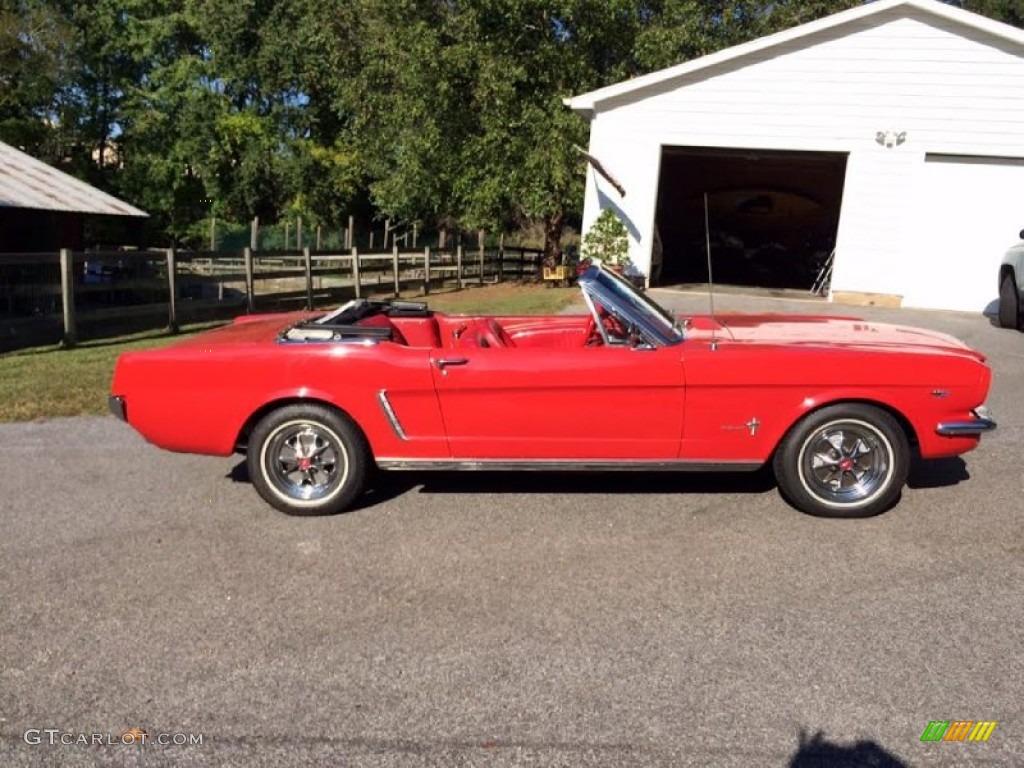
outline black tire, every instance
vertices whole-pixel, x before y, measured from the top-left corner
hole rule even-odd
[[[885,511],[898,500],[909,472],[910,452],[907,436],[898,422],[888,413],[876,407],[857,403],[831,405],[806,416],[787,433],[776,451],[773,467],[780,491],[787,500],[801,511],[814,516],[836,518],[869,517]]]
[[[1000,293],[998,319],[999,325],[1004,328],[1019,329],[1021,325],[1020,320],[1020,300],[1014,278],[1011,274],[1006,274],[1000,282]]]
[[[250,479],[261,497],[273,507],[290,515],[305,516],[335,514],[348,508],[365,490],[372,465],[372,455],[364,435],[350,419],[334,409],[319,404],[285,406],[267,414],[255,426],[248,441],[247,462]]]

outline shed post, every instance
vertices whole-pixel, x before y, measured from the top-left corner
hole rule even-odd
[[[64,329],[63,331],[62,346],[68,348],[75,346],[76,340],[75,304],[74,300],[73,257],[71,249],[60,249],[60,265],[63,320]]]
[[[430,248],[428,245],[424,250],[424,286],[423,284],[424,295],[429,295],[430,291]]]
[[[352,268],[354,287],[354,292],[355,298],[360,298],[361,291],[360,282],[360,270],[359,257],[357,248],[353,247],[351,250],[352,262]]]
[[[310,247],[305,247],[303,250],[303,257],[307,298],[307,310],[312,311],[314,307],[313,302],[312,264],[311,259]]]
[[[457,286],[460,290],[464,288],[463,279],[463,250],[461,244],[457,246],[456,253]]]
[[[179,329],[176,307],[177,292],[176,281],[176,253],[174,248],[170,248],[166,250],[166,258],[168,289],[168,323],[167,330],[171,333],[177,333]]]
[[[254,313],[254,272],[253,253],[251,248],[245,248],[243,251],[245,274],[247,305],[247,312],[250,314]]]
[[[394,282],[394,297],[400,297],[400,276],[399,271],[400,267],[399,260],[399,250],[397,244],[394,244],[392,251],[393,270]]]
[[[497,281],[502,283],[504,276],[504,233],[501,233],[499,241],[498,260]]]
[[[485,259],[485,246],[484,248],[485,241],[484,230],[480,229],[478,233],[479,263],[479,283],[482,287],[484,283]]]

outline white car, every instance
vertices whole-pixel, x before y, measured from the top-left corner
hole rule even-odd
[[[1003,259],[999,270],[999,309],[998,318],[1000,326],[1024,330],[1024,263],[1024,242],[1021,242],[1009,249]],[[1020,239],[1024,241],[1024,229],[1020,234]]]

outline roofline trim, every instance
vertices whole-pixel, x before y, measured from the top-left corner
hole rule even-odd
[[[902,7],[911,8],[995,36],[1024,47],[1024,30],[936,0],[874,0],[874,1],[797,26],[670,67],[592,91],[563,99],[564,105],[588,118],[592,118],[602,102],[644,90],[684,76],[831,29]]]

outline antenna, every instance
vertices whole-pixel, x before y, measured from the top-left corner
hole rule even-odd
[[[712,351],[717,350],[717,340],[715,334],[715,320],[712,264],[710,240],[708,195],[706,191],[703,196],[704,204],[704,218],[706,242],[706,249],[708,272],[709,294],[709,304],[712,323],[712,334],[711,347]]]

